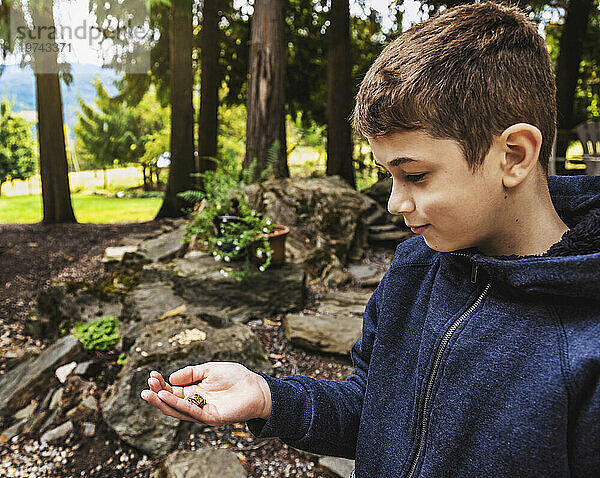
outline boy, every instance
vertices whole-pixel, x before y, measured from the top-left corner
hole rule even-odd
[[[351,348],[355,373],[341,383],[295,375],[281,379],[251,372],[239,364],[212,362],[179,370],[170,376],[173,388],[154,371],[142,396],[170,416],[212,424],[246,421],[254,436],[277,436],[290,445],[319,454],[355,458],[355,477],[525,477],[600,476],[600,177],[547,177],[548,162],[555,129],[555,90],[549,55],[534,26],[516,8],[488,3],[455,7],[406,31],[383,50],[361,83],[353,116],[354,127],[368,138],[375,158],[391,175],[394,181],[387,209],[402,216],[418,235],[398,245],[393,262],[365,308],[362,337]],[[200,408],[183,399],[197,392],[208,402]],[[200,379],[200,385],[180,387]]]

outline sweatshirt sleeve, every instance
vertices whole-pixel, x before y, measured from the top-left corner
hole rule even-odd
[[[248,428],[257,437],[278,437],[284,442],[296,448],[318,454],[354,459],[358,432],[364,396],[367,383],[367,376],[377,323],[377,310],[382,287],[381,282],[370,298],[365,310],[361,338],[354,343],[351,352],[354,371],[345,381],[320,380],[300,375],[292,375],[279,379],[260,372],[270,387],[272,399],[272,410],[268,420],[258,418],[247,421]]]

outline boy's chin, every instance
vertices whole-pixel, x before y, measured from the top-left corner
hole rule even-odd
[[[452,252],[469,246],[458,246],[455,244],[446,244],[434,243],[430,241],[424,236],[423,237],[424,241],[429,248],[438,252]]]

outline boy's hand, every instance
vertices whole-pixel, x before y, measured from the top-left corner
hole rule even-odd
[[[141,394],[142,398],[165,414],[180,419],[202,423],[213,426],[246,421],[253,418],[268,419],[271,412],[271,398],[270,389],[265,379],[237,362],[207,362],[200,365],[188,366],[174,372],[169,376],[170,386],[163,378],[160,373],[152,371],[148,380],[149,390],[143,390]],[[207,402],[201,407],[193,404],[185,399],[195,394],[201,395]],[[193,386],[189,384],[201,381]]]

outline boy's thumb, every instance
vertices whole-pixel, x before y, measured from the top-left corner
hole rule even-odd
[[[207,368],[208,363],[203,364],[187,366],[170,374],[169,378],[169,382],[173,385],[189,385],[194,384],[202,380],[206,377],[207,372]]]

